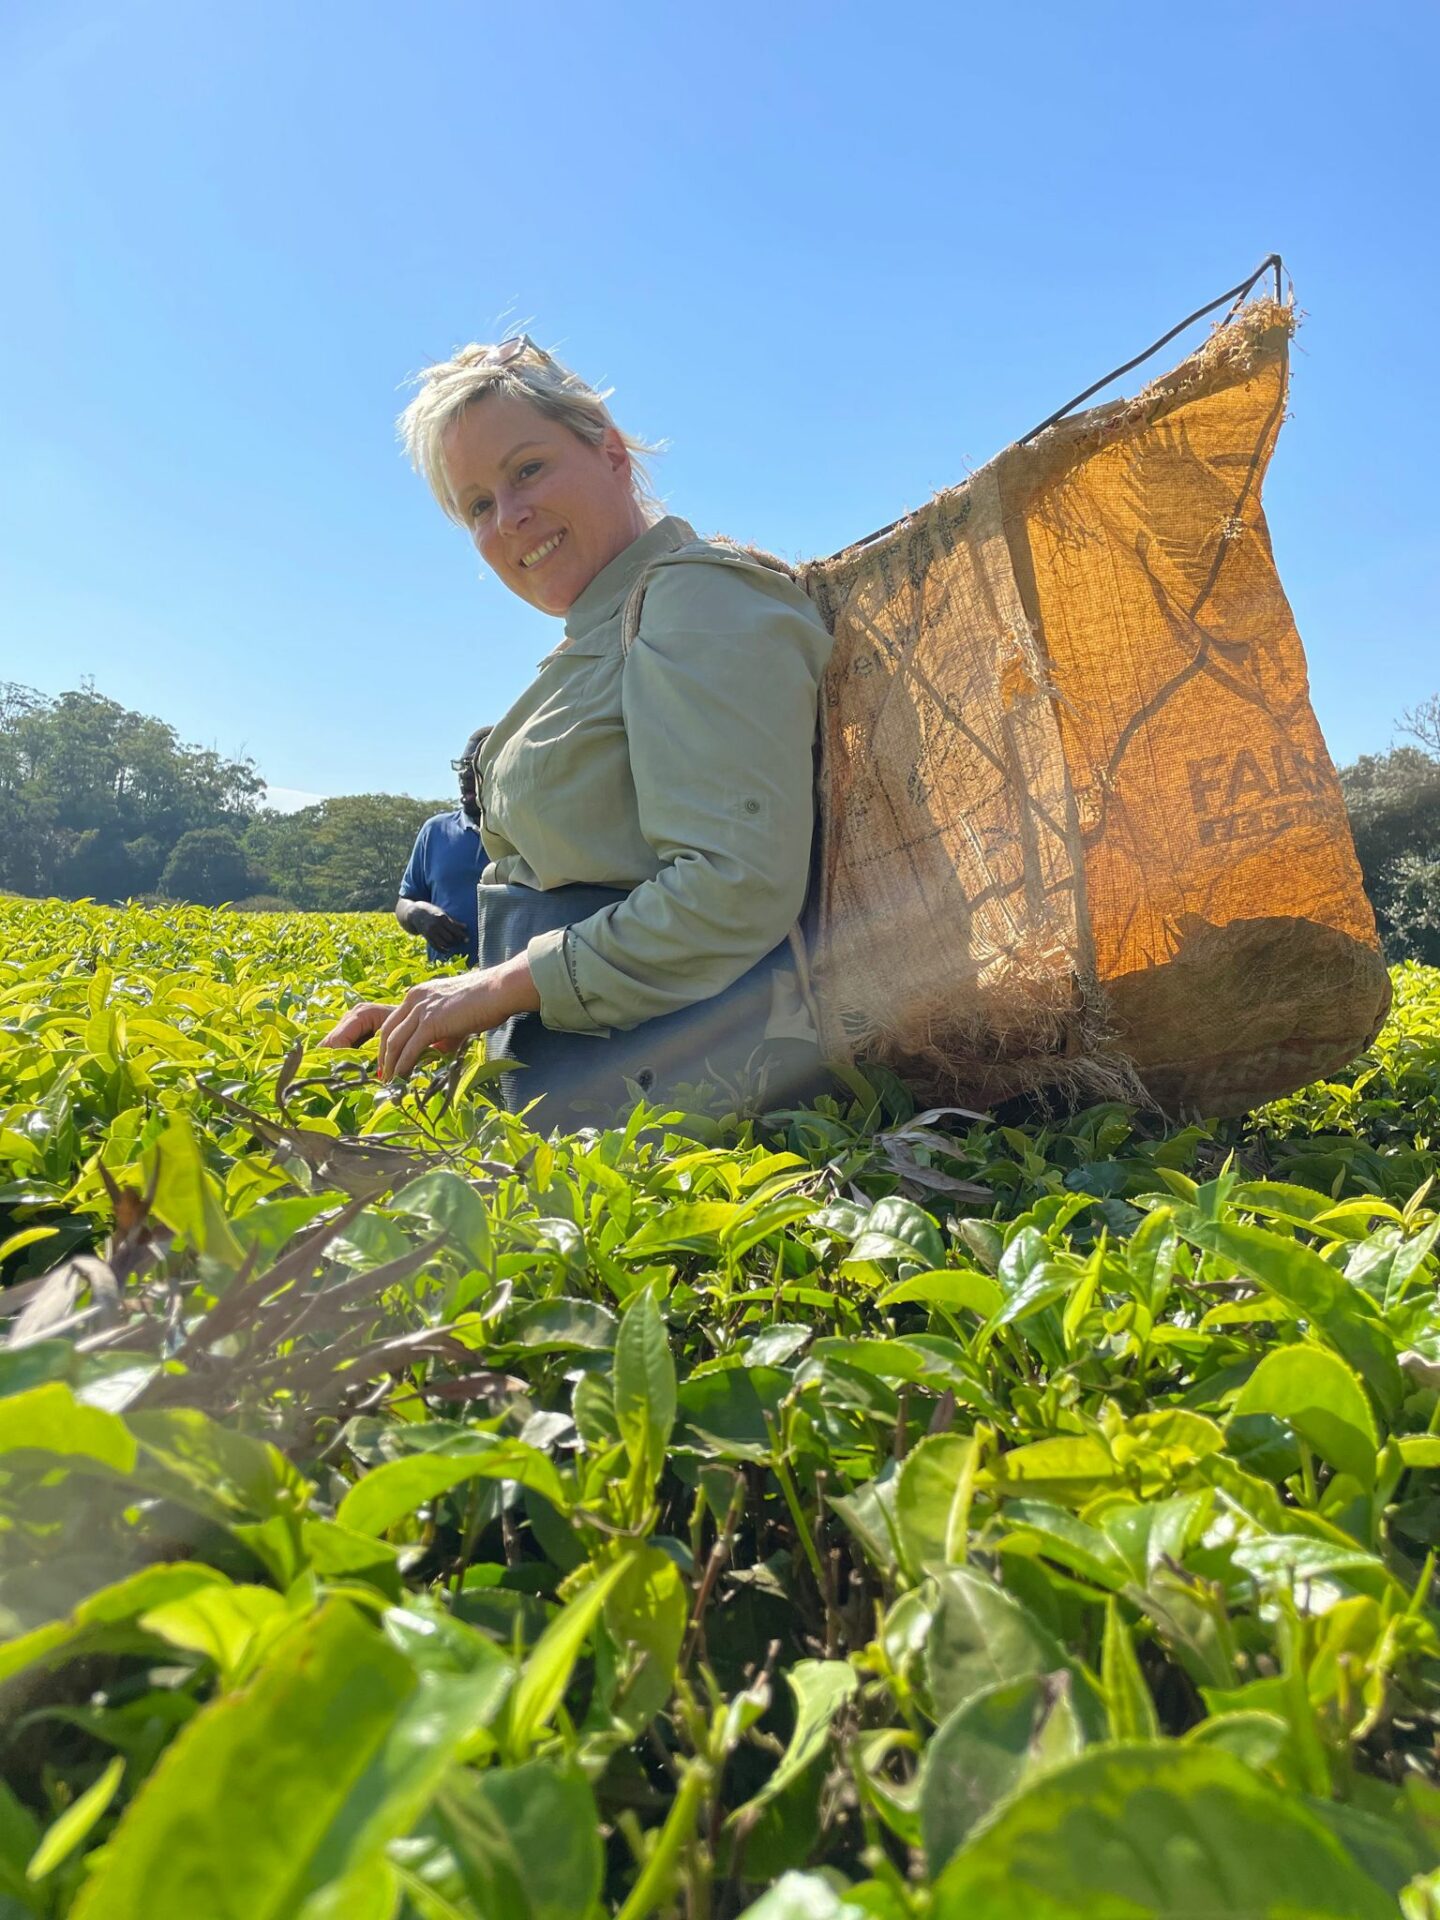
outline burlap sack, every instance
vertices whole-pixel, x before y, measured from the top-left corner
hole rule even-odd
[[[1166,1110],[1232,1114],[1343,1065],[1375,1035],[1390,994],[1333,767],[1310,706],[1303,652],[1272,556],[1259,490],[1286,407],[1290,308],[1257,300],[1219,327],[1200,350],[1137,397],[1080,414],[1005,453],[882,536],[800,571],[837,640],[822,692],[820,893],[811,961],[827,1051],[889,1064],[925,1099],[987,1104],[1028,1089],[1059,1086],[1085,1096],[1146,1092]]]

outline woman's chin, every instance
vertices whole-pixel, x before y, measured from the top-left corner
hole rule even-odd
[[[539,611],[556,616],[565,615],[584,587],[568,577],[564,570],[550,577],[524,581],[525,596]]]
[[[544,614],[556,617],[564,616],[578,594],[565,594],[542,590],[530,594],[531,604]]]

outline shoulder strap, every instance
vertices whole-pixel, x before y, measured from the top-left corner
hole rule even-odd
[[[738,543],[721,536],[701,543],[689,528],[685,528],[690,537],[686,544],[703,545],[720,551],[695,554],[695,560],[713,559],[720,562],[749,561],[794,580],[797,573],[787,562],[763,549]],[[620,637],[622,659],[628,656],[638,635],[645,594],[650,580],[657,568],[686,556],[682,547],[659,557],[641,574],[623,605]]]
[[[803,924],[805,910],[802,906],[802,915],[788,932],[788,939],[801,998],[824,1048],[825,1031],[813,981]],[[624,603],[621,626],[621,659],[628,657],[638,635],[645,594],[650,579],[657,568],[681,556],[683,549],[678,549],[668,555],[662,556],[641,574]],[[696,559],[747,560],[796,580],[796,570],[777,556],[759,548],[746,546],[718,537],[706,545],[723,550],[719,553],[695,555]],[[816,835],[818,842],[819,824],[817,816]]]

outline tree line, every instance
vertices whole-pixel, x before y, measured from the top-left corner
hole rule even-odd
[[[1363,755],[1339,772],[1366,889],[1374,906],[1385,952],[1391,961],[1412,958],[1440,966],[1440,694],[1435,694],[1401,716],[1400,729],[1408,741],[1382,754]]]
[[[170,725],[104,697],[88,683],[50,700],[24,685],[0,682],[0,891],[110,901],[152,895],[189,901],[336,911],[384,910],[394,905],[400,877],[422,821],[453,802],[379,793],[339,796],[286,815],[264,805],[265,784],[253,761],[182,743]],[[1406,743],[1356,760],[1339,771],[1364,877],[1388,956],[1440,964],[1440,698],[1438,693],[1401,717]]]
[[[0,892],[113,901],[154,896],[194,902],[327,911],[383,910],[392,906],[417,831],[425,818],[452,802],[376,793],[334,797],[288,815],[264,806],[265,783],[252,760],[184,743],[165,721],[127,709],[86,683],[51,700],[18,683],[0,681]]]

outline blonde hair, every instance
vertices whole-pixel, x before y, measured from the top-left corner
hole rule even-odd
[[[397,430],[412,465],[424,477],[441,508],[458,525],[466,522],[451,489],[443,451],[443,435],[468,407],[493,394],[523,401],[546,417],[560,423],[589,445],[599,446],[610,428],[615,428],[630,457],[633,491],[648,523],[663,517],[664,509],[653,489],[644,457],[662,450],[617,429],[605,402],[614,389],[596,390],[524,334],[498,345],[471,344],[457,350],[450,359],[426,367],[409,382],[420,389],[398,417]]]

